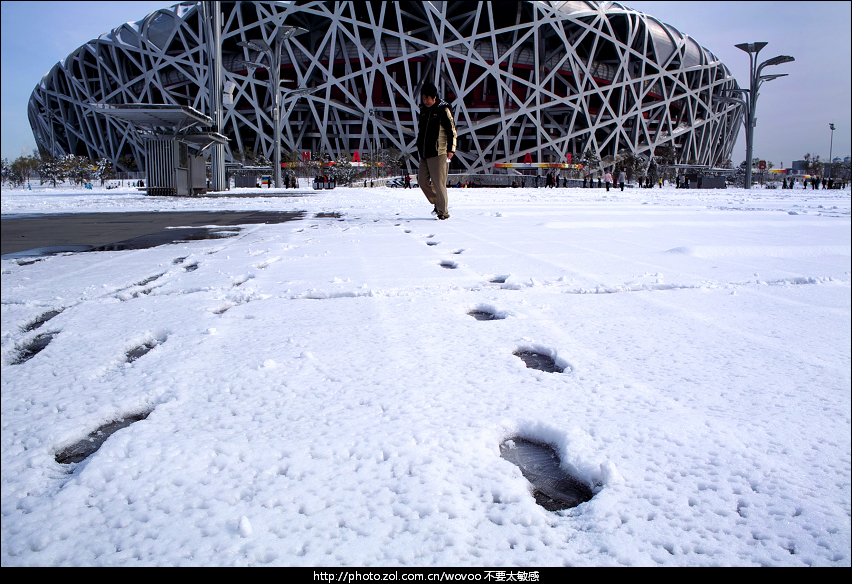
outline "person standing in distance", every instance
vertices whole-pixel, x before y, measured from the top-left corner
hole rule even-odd
[[[441,220],[449,219],[446,185],[449,163],[454,155],[457,137],[456,130],[449,104],[438,97],[438,90],[434,84],[426,82],[420,91],[423,106],[420,111],[417,143],[420,160],[418,175],[418,182],[428,201],[434,206],[433,213]]]
[[[623,168],[618,177],[618,183],[622,192],[623,192],[624,188],[624,185],[627,179],[626,171]]]

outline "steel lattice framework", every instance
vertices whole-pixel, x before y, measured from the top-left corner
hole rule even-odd
[[[295,25],[310,32],[285,40],[282,62],[282,107],[294,106],[281,137],[285,150],[327,152],[337,159],[370,149],[369,141],[416,156],[415,136],[420,86],[426,80],[434,82],[455,112],[459,141],[454,171],[486,171],[495,163],[522,162],[528,153],[534,162],[562,162],[590,150],[602,160],[624,152],[652,154],[657,146],[674,145],[677,161],[713,165],[730,158],[743,113],[740,106],[719,99],[725,89],[738,88],[725,65],[692,38],[650,16],[613,2],[299,2],[223,2],[222,59],[225,81],[234,83],[233,102],[224,106],[222,131],[230,138],[226,159],[244,148],[271,158],[275,139],[267,74],[263,69],[251,70],[244,62],[259,62],[261,55],[238,43],[260,38],[272,45],[277,25]],[[185,3],[154,12],[138,22],[125,24],[85,44],[51,69],[35,89],[29,103],[29,118],[39,149],[58,155],[70,153],[109,158],[121,168],[120,156],[144,157],[144,145],[136,127],[98,114],[93,104],[181,104],[209,114],[207,26],[199,3]],[[287,94],[286,89],[317,86],[318,91],[302,98]]]

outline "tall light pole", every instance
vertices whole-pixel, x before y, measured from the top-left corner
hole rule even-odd
[[[211,1],[202,3],[202,11],[209,27],[207,38],[208,61],[210,73],[208,83],[210,116],[213,121],[213,130],[221,135],[223,114],[222,103],[222,61],[221,38],[221,12],[220,1]],[[211,148],[211,185],[214,191],[222,191],[228,188],[225,180],[224,159],[224,145],[216,143]]]
[[[774,57],[757,65],[757,54],[769,43],[765,42],[757,42],[753,43],[742,43],[734,46],[749,54],[750,61],[749,90],[740,89],[722,90],[731,93],[742,93],[743,99],[723,97],[723,101],[740,103],[745,109],[745,119],[747,147],[745,189],[751,189],[754,128],[756,124],[756,104],[760,88],[764,82],[773,80],[788,74],[780,74],[760,76],[764,67],[795,61],[793,57],[784,55]]]
[[[368,140],[370,144],[371,162],[370,176],[372,185],[375,172],[375,168],[376,162],[374,154],[375,128],[374,109],[370,109],[368,113],[369,118],[372,122],[373,128],[373,137],[372,141],[368,136]]]
[[[835,129],[835,123],[830,123],[831,136],[830,149],[829,161],[830,177],[833,178],[833,162],[832,158],[833,146],[833,133]]]
[[[307,32],[303,29],[291,26],[277,26],[275,34],[274,48],[270,46],[267,42],[261,39],[238,42],[239,46],[251,49],[263,54],[267,59],[267,64],[248,62],[242,62],[250,68],[260,67],[266,69],[270,74],[269,84],[273,102],[273,122],[275,138],[274,171],[274,180],[275,188],[281,188],[281,142],[280,87],[281,51],[284,41],[295,35]]]

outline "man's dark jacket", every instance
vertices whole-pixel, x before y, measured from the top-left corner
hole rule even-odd
[[[446,153],[455,152],[455,145],[456,133],[449,104],[443,100],[439,100],[431,107],[423,107],[420,112],[417,145],[421,159],[435,157],[445,153],[439,152],[439,138],[443,128],[446,138]]]

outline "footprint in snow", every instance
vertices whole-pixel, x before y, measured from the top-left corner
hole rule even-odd
[[[55,457],[56,462],[63,464],[77,463],[81,462],[96,452],[109,437],[116,432],[136,422],[146,419],[151,412],[151,410],[143,413],[127,416],[104,425],[100,427],[81,440],[57,453]]]
[[[55,336],[59,334],[59,331],[41,333],[23,345],[17,348],[16,354],[10,362],[10,365],[18,365],[30,360],[46,348]]]
[[[563,470],[558,455],[552,446],[518,437],[504,441],[500,446],[501,457],[517,465],[526,479],[533,485],[535,502],[551,512],[575,507],[590,500],[594,494],[587,484]]]
[[[557,364],[551,356],[536,351],[525,349],[519,349],[512,354],[523,360],[527,368],[534,369],[550,373],[563,373],[565,368]]]
[[[479,307],[472,310],[467,313],[469,316],[473,316],[476,320],[481,321],[500,320],[505,319],[505,316],[488,307]]]
[[[30,332],[37,329],[50,320],[62,313],[64,309],[57,309],[53,310],[50,310],[42,314],[34,320],[23,327],[22,328],[22,332]]]
[[[138,286],[146,286],[146,285],[155,281],[165,275],[165,273],[161,273],[161,274],[156,275],[145,279],[134,285]]]
[[[152,350],[166,341],[168,337],[165,333],[145,342],[138,346],[131,349],[125,353],[125,362],[129,364],[134,362],[151,351]]]

